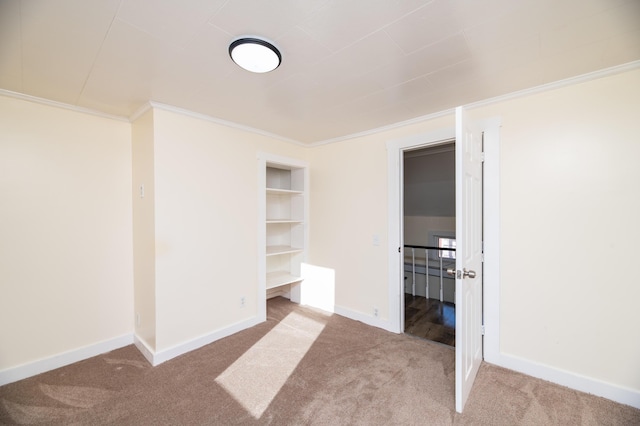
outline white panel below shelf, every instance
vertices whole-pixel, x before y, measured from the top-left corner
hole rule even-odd
[[[302,281],[303,278],[299,276],[295,276],[285,271],[278,271],[274,272],[267,273],[266,278],[266,290],[284,285]]]

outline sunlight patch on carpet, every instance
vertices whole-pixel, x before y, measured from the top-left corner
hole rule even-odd
[[[147,361],[123,359],[117,359],[105,358],[105,362],[108,364],[115,365],[127,365],[143,369],[149,367],[149,363]]]
[[[294,312],[293,311],[214,380],[234,397],[254,418],[259,419],[270,404],[324,328],[325,323]]]
[[[14,422],[17,424],[36,424],[49,423],[55,420],[59,420],[76,414],[82,411],[82,409],[74,408],[49,407],[45,406],[38,406],[27,404],[21,404],[3,399],[2,403],[6,411]]]
[[[117,392],[99,388],[76,386],[67,386],[40,384],[40,388],[43,393],[51,398],[73,407],[82,408],[90,408],[97,404],[102,403],[115,396]]]

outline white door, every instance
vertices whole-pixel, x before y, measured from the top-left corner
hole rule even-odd
[[[455,287],[456,319],[456,334],[455,338],[456,362],[455,366],[456,380],[456,411],[462,412],[482,360],[482,279],[483,275],[482,266],[482,133],[469,122],[462,107],[457,107],[456,112],[456,281]]]

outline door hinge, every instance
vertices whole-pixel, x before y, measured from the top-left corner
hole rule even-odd
[[[484,162],[485,160],[485,153],[483,152],[481,152],[481,154],[480,158],[481,162]]]
[[[485,326],[483,325],[481,325],[481,335],[483,335],[484,337],[485,333]]]

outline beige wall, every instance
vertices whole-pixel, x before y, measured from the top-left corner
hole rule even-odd
[[[387,158],[386,144],[388,140],[419,134],[443,127],[452,127],[454,123],[452,117],[446,118],[346,141],[316,147],[311,150],[311,232],[310,263],[335,270],[336,290],[336,305],[371,317],[375,308],[379,308],[380,319],[388,319],[388,266],[387,251],[388,231]],[[379,235],[380,246],[373,245],[373,235]]]
[[[5,97],[0,98],[0,371],[132,333],[133,327],[132,314],[133,300],[132,281],[130,124]]]
[[[640,172],[637,161],[640,156],[640,71],[636,70],[584,83],[471,110],[471,117],[484,119],[498,116],[502,118],[500,172],[501,251],[500,256],[500,350],[505,355],[634,391],[640,391],[640,314],[640,285],[632,270],[640,237],[640,199],[638,187]],[[311,261],[336,270],[336,304],[349,310],[371,315],[373,305],[380,307],[383,319],[388,316],[387,258],[384,241],[380,247],[371,246],[371,235],[378,232],[385,237],[387,226],[387,202],[386,141],[452,126],[452,119],[448,118],[347,141],[318,147],[312,150]],[[598,286],[608,281],[612,289],[610,298],[604,297]]]
[[[433,246],[435,242],[428,239],[429,232],[444,231],[450,231],[455,233],[455,217],[444,217],[408,216],[404,216],[404,240],[405,244],[414,245],[424,245]]]
[[[156,297],[155,274],[155,195],[154,162],[154,121],[153,110],[149,110],[135,121],[132,125],[132,184],[133,226],[134,304],[135,331],[137,337],[143,341],[151,351],[155,351],[156,341]]]
[[[257,245],[258,215],[258,152],[262,151],[304,160],[308,150],[269,138],[163,110],[154,110],[156,293],[156,350],[161,351],[256,316],[258,312],[258,249]],[[239,305],[241,296],[246,300],[244,308]]]
[[[500,342],[503,353],[581,375],[640,391],[640,279],[633,274],[640,238],[640,168],[638,164],[640,151],[640,70],[625,73],[503,103],[472,111],[474,117],[501,116],[503,124],[501,132],[501,259]],[[607,283],[608,291],[600,289],[601,283]]]
[[[640,287],[632,269],[640,239],[639,144],[640,71],[634,71],[472,110],[472,118],[501,117],[501,234],[500,349],[503,354],[632,390],[640,391],[640,308]],[[257,314],[257,151],[264,151],[311,161],[310,264],[335,270],[336,305],[369,316],[377,306],[381,318],[388,318],[387,245],[388,210],[386,141],[453,126],[452,116],[338,143],[305,149],[217,124],[157,109],[153,115],[156,350],[163,350]],[[131,125],[9,98],[0,98],[0,328],[0,370],[133,332],[132,208]],[[609,282],[616,292],[604,299],[597,289],[601,282]],[[240,309],[239,297],[246,296],[246,307]],[[136,304],[144,316],[152,310]],[[373,235],[379,236],[380,246],[373,245]],[[560,251],[549,250],[554,243],[562,246]]]

